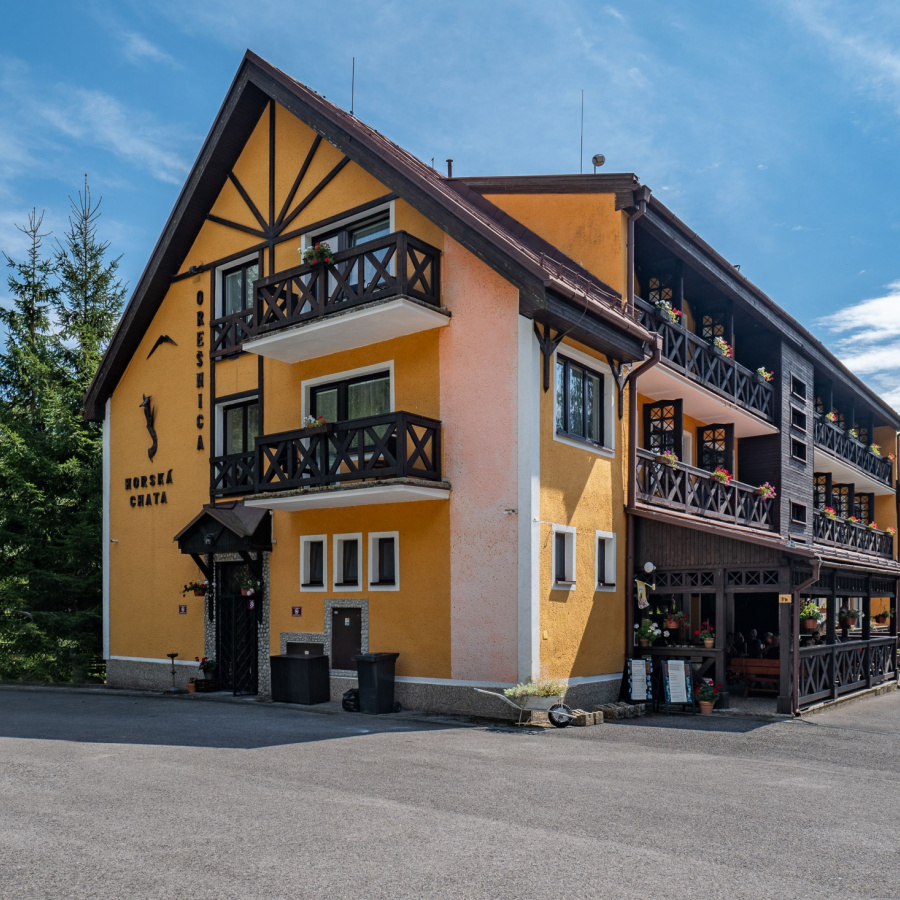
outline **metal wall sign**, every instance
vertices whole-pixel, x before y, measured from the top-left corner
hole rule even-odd
[[[661,661],[666,703],[666,714],[669,714],[671,705],[690,706],[692,714],[694,711],[694,703],[692,679],[692,669],[689,659],[669,659]]]

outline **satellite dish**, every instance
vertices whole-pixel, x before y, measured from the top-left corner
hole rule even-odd
[[[604,155],[597,153],[592,158],[592,163],[595,167],[599,167],[605,164],[606,159]]]

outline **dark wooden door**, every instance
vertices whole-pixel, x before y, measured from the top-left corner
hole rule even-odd
[[[361,637],[362,629],[362,612],[360,608],[352,607],[350,608],[334,608],[332,616],[332,653],[330,662],[331,668],[356,671],[357,666],[352,657],[361,653],[362,645]]]
[[[217,567],[216,587],[217,673],[220,688],[238,694],[256,694],[258,689],[257,620],[256,610],[250,606],[254,599],[241,596],[241,582],[249,576],[249,568],[243,563],[219,563]]]

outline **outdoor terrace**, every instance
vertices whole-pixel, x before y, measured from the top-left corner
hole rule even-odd
[[[822,450],[841,461],[848,463],[881,484],[889,487],[892,485],[893,463],[888,457],[877,455],[870,450],[867,444],[853,437],[841,427],[822,416],[815,419],[815,444],[817,449]],[[817,469],[825,470],[817,461],[816,465]]]
[[[849,550],[872,554],[890,559],[893,555],[894,536],[887,532],[839,517],[829,517],[822,510],[814,509],[813,527],[814,541]]]

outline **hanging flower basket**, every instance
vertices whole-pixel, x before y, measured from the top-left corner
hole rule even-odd
[[[815,631],[818,626],[818,618],[814,619],[810,618],[805,618],[801,620],[802,628],[807,631]]]

